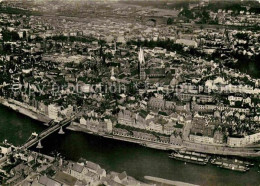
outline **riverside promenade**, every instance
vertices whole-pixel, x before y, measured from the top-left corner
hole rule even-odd
[[[205,153],[210,154],[221,155],[234,156],[245,157],[249,157],[253,158],[256,157],[260,157],[260,148],[258,147],[254,148],[250,147],[237,148],[239,147],[234,148],[225,146],[205,144],[201,144],[195,143],[188,141],[183,141],[183,145],[175,145],[173,144],[154,141],[151,141],[138,138],[135,137],[130,135],[118,135],[94,133],[83,128],[79,126],[74,125],[70,125],[70,126],[66,128],[73,131],[85,132],[85,133],[97,135],[116,140],[127,141],[125,142],[135,143],[146,147],[155,149],[168,151],[171,150],[186,150]]]

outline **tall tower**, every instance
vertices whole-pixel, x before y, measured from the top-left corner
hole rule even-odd
[[[111,72],[111,78],[109,78],[113,81],[117,80],[116,79],[114,75],[115,75],[114,71],[114,67],[112,67]]]
[[[144,80],[146,79],[145,66],[145,62],[143,49],[140,47],[140,50],[138,55],[139,61],[139,74],[140,80]]]

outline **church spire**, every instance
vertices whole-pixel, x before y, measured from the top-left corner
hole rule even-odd
[[[141,80],[145,80],[146,79],[145,66],[144,68],[145,64],[144,53],[142,48],[140,46],[139,57],[138,55],[139,61],[139,75]]]
[[[140,47],[139,56],[139,62],[140,64],[144,64],[145,62],[143,49]]]

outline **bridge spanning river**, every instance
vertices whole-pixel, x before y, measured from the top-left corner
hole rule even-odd
[[[71,122],[75,117],[74,115],[73,117],[66,119],[63,120],[58,123],[56,123],[53,121],[49,122],[48,125],[51,126],[39,134],[37,135],[32,135],[24,145],[19,148],[23,149],[27,149],[31,147],[37,143],[39,148],[42,148],[41,144],[41,140],[42,140],[60,129],[60,134],[63,134],[62,127],[66,127],[65,126],[70,124]]]

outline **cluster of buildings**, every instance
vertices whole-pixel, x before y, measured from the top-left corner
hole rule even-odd
[[[250,7],[246,7],[245,9],[235,13],[233,10],[218,9],[218,11],[216,12],[211,12],[210,15],[212,18],[213,19],[218,19],[218,23],[222,25],[237,26],[259,26],[260,22],[259,21],[259,14],[255,13],[254,11],[250,11]]]
[[[145,186],[150,184],[148,184],[141,182],[130,176],[128,176],[126,172],[118,173],[113,171],[109,172],[104,169],[99,165],[95,163],[81,158],[78,162],[67,161],[63,159],[57,155],[53,157],[45,155],[27,150],[21,150],[11,145],[6,142],[2,143],[4,144],[0,144],[1,151],[0,166],[1,175],[0,184],[7,185],[15,185],[38,186],[48,186],[53,185],[58,186],[81,185],[141,185]]]
[[[212,28],[200,28],[193,24],[154,25],[149,24],[143,25],[139,21],[135,22],[124,20],[117,21],[113,18],[94,18],[87,23],[81,20],[75,21],[65,17],[60,18],[39,16],[16,15],[0,13],[1,20],[0,71],[1,98],[5,99],[12,108],[30,110],[34,116],[41,115],[47,116],[50,120],[59,121],[65,118],[69,118],[76,113],[80,116],[73,124],[78,127],[93,133],[126,136],[141,140],[180,145],[184,141],[214,145],[245,146],[259,141],[260,103],[260,80],[248,75],[226,67],[218,61],[214,61],[209,57],[217,52],[221,57],[230,56],[229,60],[235,63],[235,53],[242,54],[248,57],[259,54],[259,31],[242,31],[231,28],[226,29]]]

